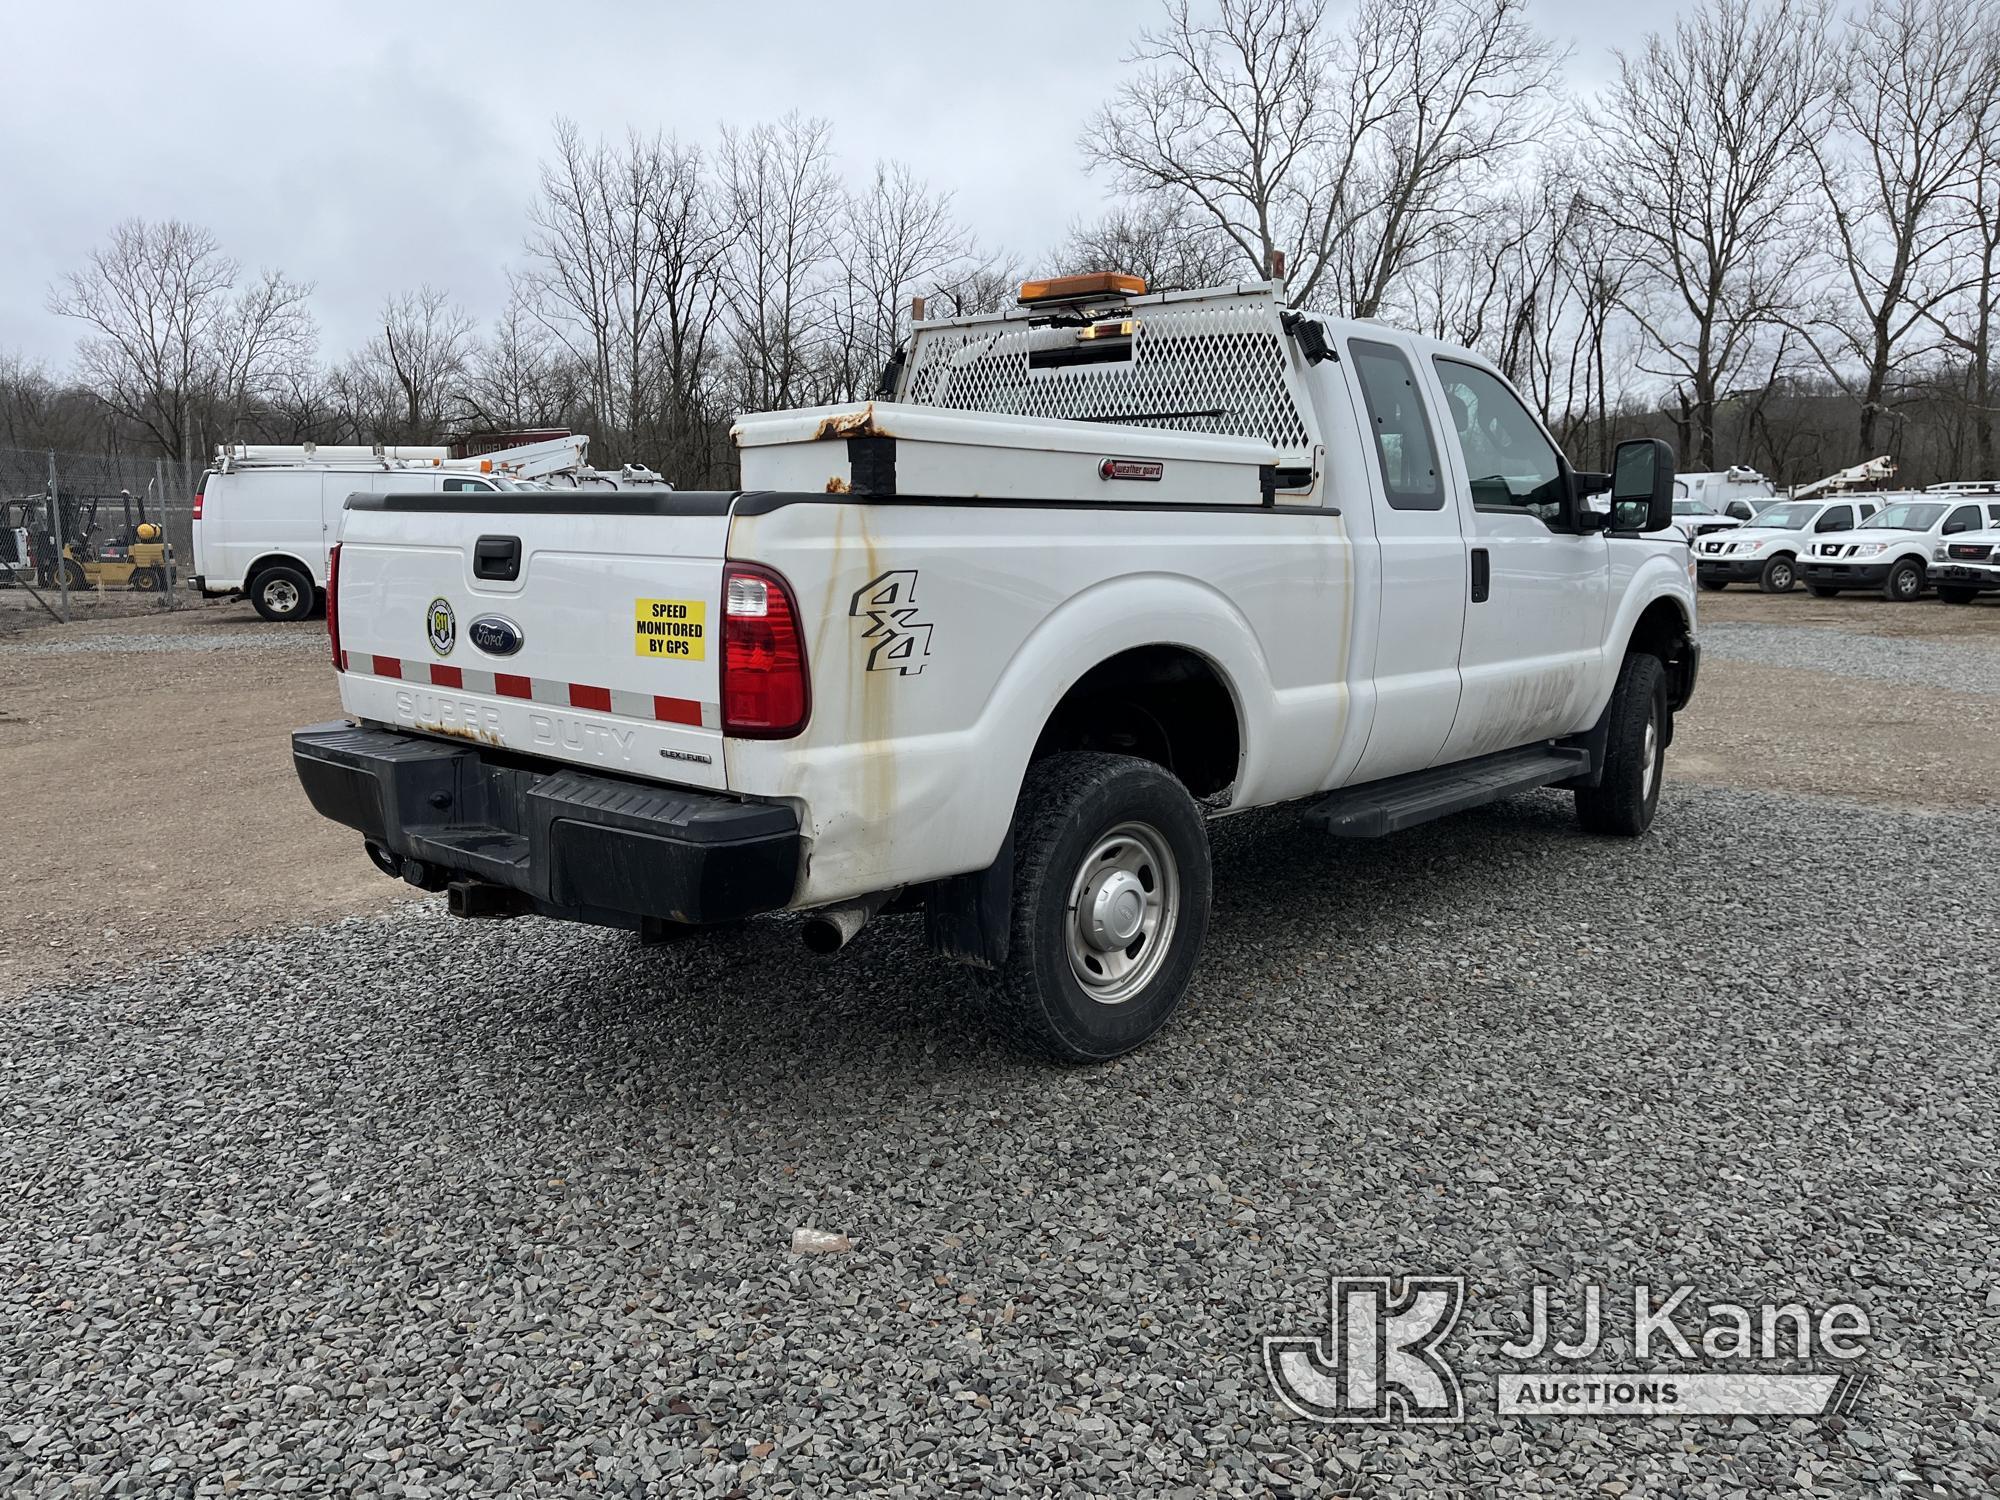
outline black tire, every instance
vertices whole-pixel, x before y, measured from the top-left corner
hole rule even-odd
[[[155,567],[142,567],[134,570],[129,581],[129,586],[133,591],[155,593],[166,589],[166,579],[162,569]]]
[[[1796,568],[1794,556],[1781,553],[1775,555],[1766,562],[1759,576],[1759,589],[1768,594],[1790,593],[1796,582]]]
[[[263,619],[275,622],[302,621],[311,615],[315,602],[315,591],[311,579],[300,569],[290,564],[279,564],[262,569],[251,581],[247,591],[253,606]]]
[[[1602,779],[1598,786],[1579,788],[1575,793],[1578,818],[1586,832],[1636,838],[1652,824],[1660,795],[1668,728],[1668,713],[1665,668],[1657,657],[1633,652],[1623,662],[1608,711],[1608,735]]]
[[[1978,589],[1939,585],[1936,591],[1940,601],[1947,604],[1960,605],[1970,604],[1978,597]]]
[[[1703,590],[1712,591],[1721,591],[1727,588],[1727,581],[1718,579],[1699,579],[1699,585]]]
[[[1018,801],[1013,830],[1014,872],[1009,959],[987,979],[995,1022],[1017,1047],[1062,1062],[1102,1062],[1131,1051],[1156,1034],[1179,1008],[1193,973],[1208,925],[1212,886],[1208,839],[1200,811],[1181,783],[1159,765],[1134,757],[1077,751],[1054,756],[1031,765]],[[1109,911],[1128,921],[1134,896],[1142,912],[1152,906],[1146,897],[1166,888],[1156,920],[1170,922],[1162,949],[1145,948],[1152,935],[1135,927],[1136,941],[1125,949],[1094,947],[1072,914],[1071,891],[1090,876],[1082,889],[1106,891]],[[1112,882],[1122,879],[1120,860],[1094,861],[1093,856],[1123,846],[1126,905],[1120,909]],[[1138,986],[1120,999],[1100,998],[1091,985],[1113,994],[1123,980]],[[1088,986],[1078,975],[1094,962],[1100,969]],[[1132,965],[1122,978],[1103,964]],[[1122,840],[1116,834],[1127,826],[1141,831]]]
[[[65,559],[62,564],[63,578],[64,584],[69,591],[74,592],[88,590],[90,585],[87,573],[80,563],[72,559]]]
[[[1914,558],[1905,557],[1893,564],[1883,584],[1883,597],[1892,602],[1911,602],[1921,597],[1925,584],[1925,570],[1923,564]]]
[[[1836,596],[1840,590],[1834,587],[1817,584],[1809,584],[1808,589],[1812,596],[1818,598],[1831,598]]]

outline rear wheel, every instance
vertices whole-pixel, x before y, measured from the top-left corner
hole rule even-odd
[[[1668,715],[1665,668],[1656,656],[1634,653],[1624,660],[1608,711],[1608,735],[1602,776],[1597,786],[1579,788],[1575,794],[1579,822],[1590,833],[1631,837],[1644,833],[1653,822],[1661,789]]]
[[[1910,602],[1918,599],[1924,590],[1925,572],[1922,564],[1915,559],[1905,557],[1892,566],[1883,586],[1884,597],[1893,602]]]
[[[990,979],[995,1017],[1013,1041],[1031,1052],[1069,1063],[1107,1060],[1140,1046],[1167,1023],[1185,996],[1205,935],[1212,893],[1208,841],[1199,809],[1180,782],[1152,761],[1095,752],[1059,754],[1030,766],[1013,822],[1015,872],[1008,960]]]
[[[1961,605],[1973,603],[1979,591],[1975,589],[1940,585],[1936,591],[1940,600],[1946,604]]]
[[[253,606],[264,619],[275,622],[287,622],[305,619],[312,611],[315,596],[313,584],[303,571],[292,565],[284,564],[266,568],[252,580],[248,592]]]
[[[1791,591],[1796,581],[1794,558],[1788,554],[1777,554],[1767,561],[1762,570],[1759,579],[1759,588],[1766,593],[1785,593]]]
[[[129,586],[132,590],[140,592],[160,592],[165,588],[166,582],[164,572],[156,567],[142,567],[134,570],[131,576]]]

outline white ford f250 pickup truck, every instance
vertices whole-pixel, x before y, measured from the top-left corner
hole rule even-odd
[[[1185,994],[1209,921],[1208,817],[1291,801],[1332,835],[1371,838],[1540,785],[1572,788],[1586,829],[1637,836],[1652,822],[1674,718],[1697,680],[1693,567],[1672,519],[1672,452],[1654,440],[1619,445],[1614,476],[1576,472],[1499,373],[1478,355],[1385,329],[1288,311],[1270,284],[1150,296],[1130,277],[1030,282],[1017,310],[919,324],[870,404],[742,417],[740,492],[356,495],[349,501],[326,594],[345,721],[298,731],[294,762],[317,810],[360,831],[374,863],[477,917],[536,913],[670,937],[780,908],[803,911],[808,945],[837,948],[878,910],[921,910],[931,945],[990,974],[995,1017],[1019,1042],[1061,1059],[1108,1059],[1157,1032]]]

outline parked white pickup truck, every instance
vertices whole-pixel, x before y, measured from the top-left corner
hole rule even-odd
[[[1637,836],[1654,818],[1665,748],[1698,674],[1692,563],[1671,519],[1672,453],[1654,440],[1620,445],[1613,477],[1576,472],[1501,376],[1481,356],[1383,328],[1290,312],[1270,284],[1149,297],[1128,277],[1030,282],[1018,310],[919,324],[873,403],[741,418],[742,490],[724,493],[354,495],[326,592],[346,721],[297,732],[295,765],[316,808],[361,832],[374,862],[475,917],[538,913],[672,937],[764,911],[802,910],[808,945],[837,948],[879,909],[921,910],[936,949],[989,972],[1000,1024],[1027,1045],[1062,1059],[1107,1059],[1164,1025],[1187,989],[1210,917],[1207,818],[1290,802],[1331,835],[1372,838],[1538,785],[1572,787],[1586,829]]]

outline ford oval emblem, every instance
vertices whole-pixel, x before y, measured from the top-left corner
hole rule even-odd
[[[501,616],[487,615],[475,619],[468,628],[468,636],[474,646],[484,653],[495,656],[511,656],[520,650],[525,640],[519,627]]]

